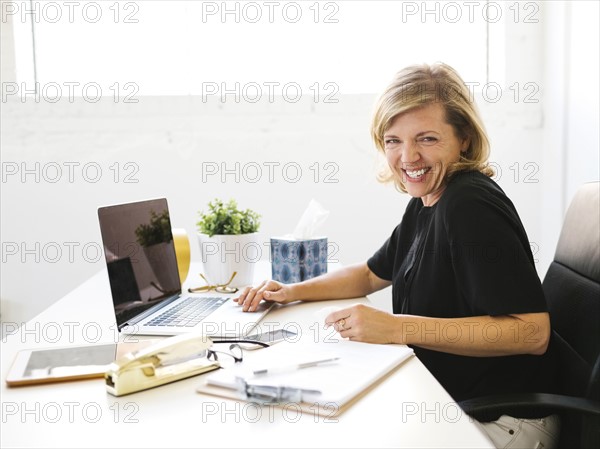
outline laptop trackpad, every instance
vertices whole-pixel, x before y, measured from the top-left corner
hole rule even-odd
[[[203,333],[210,336],[229,337],[233,338],[248,335],[254,330],[263,317],[275,303],[261,302],[255,312],[244,312],[241,306],[230,299],[218,309],[203,320],[200,324]]]

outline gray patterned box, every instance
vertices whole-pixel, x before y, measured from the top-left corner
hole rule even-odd
[[[281,238],[271,238],[271,249],[272,279],[288,284],[298,282],[316,277],[327,272],[327,237],[304,240],[293,240]]]

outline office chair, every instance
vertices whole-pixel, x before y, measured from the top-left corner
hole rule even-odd
[[[578,191],[569,206],[563,225],[554,258],[543,281],[543,288],[548,305],[553,332],[552,337],[558,358],[557,369],[557,394],[535,393],[490,396],[463,401],[459,404],[466,412],[477,419],[489,421],[486,417],[510,414],[507,410],[534,411],[542,416],[557,413],[561,415],[561,432],[558,447],[572,448],[579,447],[600,448],[600,193],[600,182],[584,184]]]

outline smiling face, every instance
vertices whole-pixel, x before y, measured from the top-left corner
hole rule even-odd
[[[450,164],[459,160],[461,152],[466,151],[469,143],[467,139],[462,140],[457,137],[452,126],[446,122],[444,107],[438,103],[433,103],[405,112],[394,118],[384,135],[384,150],[388,164],[394,175],[400,178],[411,196],[421,198],[425,206],[432,206],[438,201],[446,186],[446,174]]]

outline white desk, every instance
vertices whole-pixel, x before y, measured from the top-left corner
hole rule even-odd
[[[275,407],[258,408],[254,405],[197,394],[194,388],[200,383],[199,376],[150,390],[118,398],[106,393],[103,380],[99,379],[8,389],[3,381],[18,349],[90,343],[115,341],[115,327],[107,275],[103,270],[2,341],[2,404],[1,447],[392,447],[493,447],[481,430],[458,407],[451,398],[417,358],[412,357],[339,416],[332,419]],[[312,338],[316,332],[315,312],[325,306],[369,302],[366,298],[349,300],[291,304],[272,311],[265,317],[264,322],[297,323],[302,327],[303,337]]]

